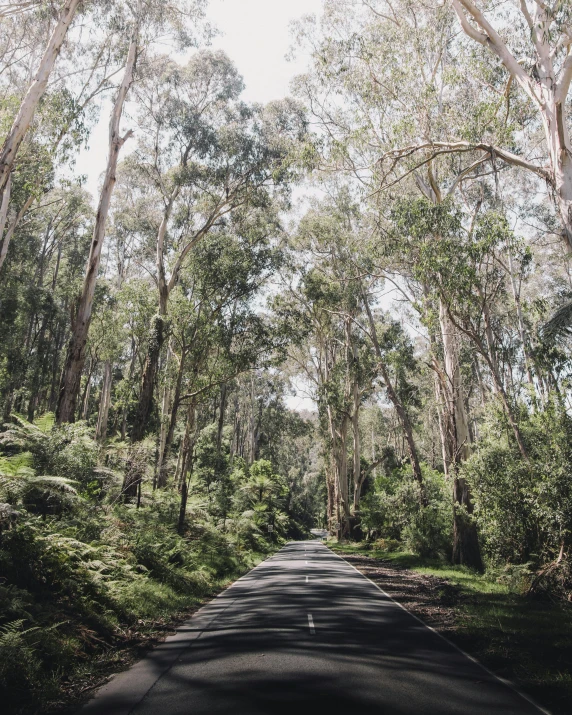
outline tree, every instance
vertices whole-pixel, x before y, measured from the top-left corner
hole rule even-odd
[[[487,14],[489,3],[480,3],[469,0],[450,0],[464,33],[473,40],[485,47],[499,58],[512,79],[521,87],[533,104],[541,122],[547,149],[548,166],[542,166],[492,146],[475,146],[493,158],[495,154],[508,163],[530,170],[549,183],[554,192],[563,230],[563,236],[570,249],[572,245],[572,158],[566,104],[572,78],[572,10],[567,3],[556,2],[553,6],[543,2],[533,2],[531,10],[529,0],[520,0],[519,12],[515,9],[511,18],[518,29],[516,33],[511,33],[517,42],[524,38],[529,69],[518,60],[506,41],[501,36],[504,31],[495,29],[499,22],[493,9]],[[469,147],[469,143],[462,143],[458,148]],[[484,5],[484,10],[478,5]]]
[[[90,324],[94,292],[97,279],[108,214],[116,178],[116,170],[120,149],[133,132],[129,131],[122,137],[120,133],[120,125],[124,106],[128,93],[133,82],[137,58],[143,50],[149,51],[159,31],[167,31],[179,37],[181,48],[193,43],[193,38],[183,33],[181,23],[195,7],[195,1],[181,0],[179,4],[164,6],[151,0],[147,0],[138,5],[124,21],[129,31],[129,42],[126,50],[123,79],[116,96],[110,119],[108,164],[99,201],[93,237],[82,291],[73,320],[72,337],[69,344],[66,365],[62,377],[57,412],[58,423],[74,421],[76,404],[85,357],[85,348]]]
[[[0,150],[0,191],[2,195],[2,203],[4,203],[4,194],[10,195],[9,178],[20,146],[27,132],[37,107],[46,89],[50,75],[70,25],[80,4],[80,0],[66,0],[62,7],[56,24],[37,71],[20,106],[11,128]]]
[[[157,201],[155,260],[155,276],[158,292],[158,314],[153,320],[152,332],[156,339],[151,341],[141,385],[137,419],[132,434],[132,440],[141,439],[150,413],[159,358],[167,332],[168,302],[173,289],[177,286],[183,266],[197,246],[216,226],[224,226],[234,213],[247,223],[248,216],[272,205],[273,197],[285,198],[296,168],[293,160],[304,141],[306,129],[304,114],[299,106],[292,101],[276,102],[264,107],[247,105],[239,100],[243,82],[224,53],[205,52],[197,54],[185,68],[169,66],[163,76],[164,84],[158,92],[154,84],[145,89],[142,122],[146,128],[136,156],[141,190],[152,191]]]

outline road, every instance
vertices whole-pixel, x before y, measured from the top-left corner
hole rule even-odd
[[[297,542],[288,544],[200,610],[185,626],[131,669],[115,677],[81,710],[82,715],[286,715],[450,715],[537,715],[542,711],[476,664],[382,593],[374,584],[319,542]]]

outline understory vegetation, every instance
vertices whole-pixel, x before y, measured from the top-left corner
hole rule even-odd
[[[62,702],[62,688],[77,697],[77,682],[96,684],[115,667],[122,667],[116,653],[158,634],[174,619],[196,608],[200,603],[291,538],[305,537],[307,530],[292,501],[300,496],[276,473],[270,460],[259,458],[249,465],[239,456],[229,465],[228,443],[217,452],[213,431],[206,427],[198,440],[195,470],[182,528],[180,522],[180,495],[175,491],[153,490],[147,478],[134,500],[125,500],[121,492],[125,471],[132,467],[125,442],[109,441],[103,450],[94,442],[92,429],[82,421],[56,428],[49,413],[33,424],[15,414],[0,436],[3,453],[0,463],[0,493],[3,499],[0,550],[0,685],[4,705],[12,712],[26,712]],[[141,444],[137,455],[146,470],[152,462],[153,444]]]
[[[498,675],[511,681],[556,715],[566,715],[572,693],[572,652],[569,635],[572,625],[572,612],[561,603],[557,605],[546,598],[529,599],[523,592],[519,570],[508,567],[488,570],[487,574],[479,574],[470,569],[401,550],[386,550],[388,543],[381,541],[377,543],[348,543],[331,545],[334,550],[348,560],[404,606]]]
[[[572,4],[529,0],[324,0],[320,16],[306,16],[291,24],[292,54],[305,57],[306,71],[292,80],[291,96],[265,103],[246,101],[244,78],[226,52],[210,47],[214,35],[207,0],[35,0],[0,4],[0,681],[1,701],[17,713],[40,712],[90,688],[122,649],[144,642],[286,541],[323,527],[335,541],[374,545],[384,553],[409,554],[518,596],[518,608],[553,608],[559,619],[572,602],[572,104]],[[90,141],[106,160],[97,187],[84,155]]]

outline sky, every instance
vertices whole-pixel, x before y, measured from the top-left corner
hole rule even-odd
[[[322,0],[210,0],[207,12],[208,19],[221,33],[212,40],[211,48],[224,50],[235,63],[243,76],[246,86],[243,98],[248,101],[265,103],[286,96],[289,92],[289,86],[293,77],[304,71],[308,58],[298,53],[295,61],[287,61],[286,56],[292,43],[289,26],[291,22],[307,14],[321,14]],[[76,170],[87,177],[86,189],[97,196],[99,178],[105,169],[107,157],[108,127],[108,106],[103,106],[98,124],[91,134],[89,146],[81,151],[76,164]],[[122,152],[130,151],[128,143]]]
[[[305,70],[308,58],[298,52],[295,60],[288,61],[286,57],[291,45],[290,22],[308,14],[321,14],[322,0],[210,0],[207,16],[210,22],[218,28],[220,34],[213,39],[211,48],[224,50],[235,63],[243,76],[246,86],[243,98],[248,101],[265,103],[288,95],[291,79]],[[91,134],[89,146],[81,151],[76,164],[76,171],[87,176],[85,187],[96,199],[100,177],[105,169],[107,159],[109,106],[103,105],[101,113],[101,118]],[[297,410],[315,410],[315,403],[305,395],[305,385],[301,383],[295,387],[296,394],[287,398],[287,407]],[[129,149],[127,144],[123,151],[124,156]]]

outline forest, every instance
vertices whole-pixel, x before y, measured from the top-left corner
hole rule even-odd
[[[82,694],[120,652],[140,646],[290,540],[310,539],[310,529],[327,528],[330,541],[416,555],[499,580],[516,593],[566,609],[572,600],[572,17],[570,0],[323,0],[321,15],[307,15],[291,23],[291,54],[309,57],[305,72],[294,77],[288,97],[263,104],[244,99],[245,81],[231,56],[210,46],[217,32],[206,0],[28,0],[0,3],[0,689],[11,713],[51,712]],[[106,125],[106,168],[93,197],[76,162],[103,117]]]

